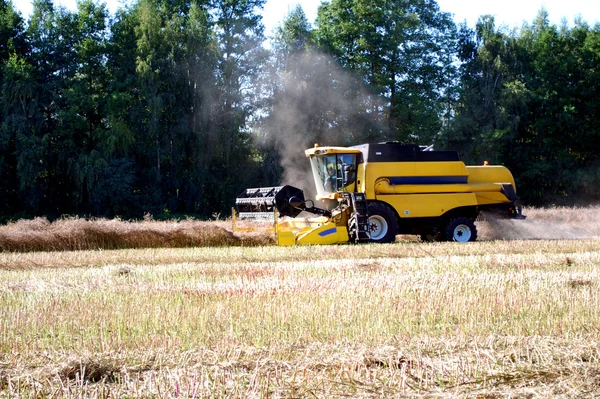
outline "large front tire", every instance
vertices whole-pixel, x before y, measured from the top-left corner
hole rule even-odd
[[[474,223],[471,219],[464,217],[459,217],[451,220],[448,224],[445,231],[447,241],[461,242],[465,242],[476,241],[477,237],[477,231],[476,227]]]
[[[383,204],[374,202],[368,204],[368,212],[369,214],[368,223],[371,242],[378,243],[389,243],[394,242],[398,231],[398,224],[395,213],[390,208]]]

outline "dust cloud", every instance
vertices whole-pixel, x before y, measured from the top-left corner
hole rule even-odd
[[[538,239],[579,239],[600,237],[600,205],[580,208],[569,208],[565,207],[555,208],[537,208],[524,209],[523,214],[527,215],[527,219],[523,220],[485,218],[485,220],[476,222],[480,240],[515,240]]]
[[[367,92],[359,77],[341,70],[330,56],[309,50],[288,60],[285,74],[280,72],[272,78],[275,83],[274,102],[261,128],[263,144],[277,150],[280,165],[283,169],[282,183],[292,185],[304,190],[307,199],[314,198],[315,190],[312,172],[304,151],[318,144],[322,146],[349,146],[359,144],[380,135],[383,130],[378,127],[380,114],[372,110],[381,110],[378,97]]]

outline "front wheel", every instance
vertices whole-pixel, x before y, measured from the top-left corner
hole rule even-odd
[[[378,243],[387,243],[394,242],[398,229],[398,223],[395,214],[386,205],[376,202],[368,203],[368,223],[371,242]]]
[[[457,242],[464,242],[475,241],[477,238],[477,231],[476,227],[474,223],[471,219],[464,217],[459,217],[451,220],[448,224],[445,231],[447,240]]]

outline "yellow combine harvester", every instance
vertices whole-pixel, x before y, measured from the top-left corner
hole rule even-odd
[[[273,187],[247,190],[236,199],[240,217],[272,217],[276,209],[280,215],[275,228],[278,245],[319,244],[332,244],[352,242],[367,242],[386,243],[393,242],[397,234],[417,234],[425,241],[452,241],[465,242],[477,240],[477,231],[474,222],[482,211],[492,212],[498,217],[524,219],[520,207],[516,205],[516,188],[513,176],[504,166],[465,166],[456,151],[434,151],[412,144],[395,143],[366,144],[353,147],[315,147],[304,152],[310,160],[317,192],[316,200],[324,204],[322,208],[314,207],[314,202],[305,200],[302,190],[291,186]]]

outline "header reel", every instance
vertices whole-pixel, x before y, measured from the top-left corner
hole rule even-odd
[[[276,209],[281,217],[288,217],[295,218],[303,212],[307,212],[318,215],[330,217],[332,212],[314,206],[313,202],[305,199],[303,191],[301,189],[288,185],[284,186],[247,189],[236,198],[237,214],[240,219],[246,219],[267,220],[273,218]]]

